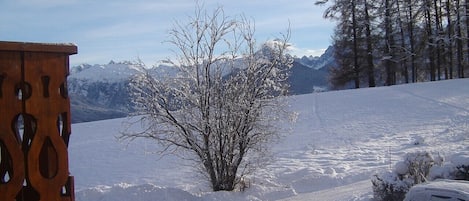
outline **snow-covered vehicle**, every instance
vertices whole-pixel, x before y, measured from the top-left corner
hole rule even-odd
[[[413,186],[406,195],[404,201],[469,201],[469,181],[449,180],[437,180]]]

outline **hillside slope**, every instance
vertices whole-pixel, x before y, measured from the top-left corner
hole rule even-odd
[[[290,110],[299,113],[296,123],[285,121],[279,122],[292,131],[283,135],[278,143],[272,146],[271,162],[247,177],[251,186],[243,192],[222,192],[212,193],[204,179],[196,174],[193,164],[185,162],[174,156],[161,157],[155,153],[159,145],[150,140],[137,140],[130,142],[118,142],[115,138],[124,127],[126,119],[120,119],[74,124],[72,128],[73,132],[69,148],[71,174],[75,176],[77,195],[77,201],[111,200],[115,201],[134,200],[148,201],[153,200],[328,200],[368,200],[372,197],[370,177],[377,172],[387,170],[406,153],[423,150],[441,154],[449,160],[456,154],[469,154],[469,79],[455,80],[384,87],[309,94],[290,97]]]

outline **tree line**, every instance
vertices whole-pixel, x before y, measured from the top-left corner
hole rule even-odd
[[[337,22],[332,38],[335,51],[334,56],[338,64],[331,69],[331,75],[330,80],[332,85],[337,88],[345,86],[359,88],[365,85],[372,87],[384,85],[393,85],[403,83],[431,81],[446,79],[463,78],[468,75],[467,70],[469,63],[469,0],[384,0],[380,1],[364,0],[318,0],[315,5],[327,5],[324,15],[325,19],[330,19]]]

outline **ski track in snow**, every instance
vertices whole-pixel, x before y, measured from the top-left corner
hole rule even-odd
[[[138,140],[129,143],[118,142],[115,138],[122,128],[121,119],[78,124],[72,125],[73,133],[69,148],[71,173],[76,177],[77,201],[112,200],[153,200],[151,196],[160,196],[158,200],[316,200],[346,200],[367,201],[372,198],[370,177],[378,172],[390,169],[405,153],[424,150],[447,156],[461,152],[469,152],[469,85],[469,79],[457,80],[342,91],[337,91],[296,96],[290,98],[291,110],[299,114],[297,121],[293,123],[284,122],[286,126],[293,128],[290,134],[286,134],[272,149],[273,159],[269,164],[248,177],[251,187],[244,192],[225,192],[211,193],[207,182],[195,174],[194,167],[174,156],[160,158],[153,153],[158,147],[150,141]],[[119,196],[123,192],[133,194],[138,197]]]

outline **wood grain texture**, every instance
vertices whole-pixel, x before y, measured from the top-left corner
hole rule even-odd
[[[71,132],[70,111],[70,102],[66,88],[66,80],[69,73],[68,68],[68,56],[77,52],[76,46],[69,44],[46,44],[11,42],[0,42],[0,155],[0,200],[11,201],[17,200],[36,201],[74,201],[74,189],[73,178],[69,174],[67,147]]]

